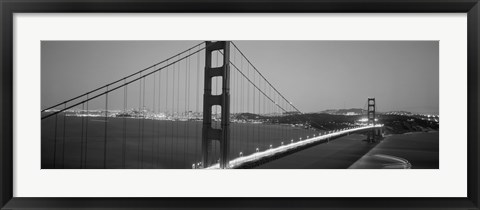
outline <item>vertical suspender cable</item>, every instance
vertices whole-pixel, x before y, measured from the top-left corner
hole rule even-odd
[[[231,116],[234,115],[236,110],[234,109],[236,108],[235,105],[235,88],[234,90],[235,84],[235,74],[231,72],[230,73],[230,87],[232,87],[230,90],[230,99],[231,97],[230,104],[230,116],[231,114],[230,121],[235,118]],[[235,130],[231,128],[235,126],[231,121],[230,124],[230,133],[229,131],[230,144],[228,150],[229,150],[229,154],[234,154],[235,142],[235,138],[234,133],[235,135]],[[229,65],[230,67],[230,64],[226,64],[224,65]]]
[[[235,129],[236,131],[234,137],[235,135],[235,149],[233,153],[230,153],[233,155],[238,153],[239,147],[239,140],[241,139],[239,135],[240,134],[239,129],[239,118],[238,118],[240,110],[239,103],[240,90],[239,89],[239,83],[238,81],[239,77],[238,72],[234,71],[235,76],[236,74],[234,81],[235,79],[235,104],[236,108],[235,112],[237,117],[236,118],[237,122],[236,123]],[[233,49],[234,55],[234,63],[236,63],[236,51],[237,50]]]
[[[188,97],[188,60],[190,59],[186,59],[185,62],[185,68],[184,87],[184,97],[183,106],[184,104],[183,110],[184,108],[183,117],[183,121],[184,119],[182,134],[183,132],[183,158],[181,166],[181,168],[186,168],[184,167],[188,166],[187,161],[187,153],[188,147],[187,149],[188,131],[187,127],[188,125],[188,109],[187,105]]]
[[[106,87],[105,104],[105,111],[104,128],[104,160],[103,167],[106,168],[107,166],[107,131],[108,113],[108,92],[109,86]]]
[[[173,134],[173,127],[174,127],[176,123],[173,120],[175,120],[175,99],[176,92],[175,94],[176,80],[176,71],[175,64],[173,64],[172,74],[173,76],[172,90],[173,95],[172,93],[172,137],[171,152],[171,156],[170,160],[172,169],[173,167],[173,159],[175,151],[174,152],[173,145],[176,141],[177,132],[174,137]],[[174,143],[174,139],[175,137],[175,141]]]
[[[254,153],[258,151],[254,148],[258,148],[258,139],[256,139],[256,129],[257,127],[255,123],[256,112],[255,108],[256,108],[255,100],[256,98],[255,93],[256,91],[255,86],[252,86],[252,110],[253,116],[252,114],[253,120],[252,124],[253,130],[252,135],[253,149]],[[255,85],[255,81],[256,79],[255,75],[255,71],[253,71],[253,81],[252,85]]]
[[[233,87],[234,87],[233,93],[233,97],[234,103],[231,104],[234,106],[233,111],[234,114],[235,112],[235,116],[238,116],[238,104],[237,106],[238,101],[237,99],[238,91],[237,84],[238,86],[237,78],[235,70],[232,75],[232,80],[234,83]],[[237,138],[238,132],[238,127],[237,120],[234,125],[235,126],[230,135],[231,137],[232,135],[234,136],[230,138],[233,139],[233,144],[231,144],[231,148],[232,148],[229,154],[230,154],[231,159],[233,159],[233,156],[231,156],[237,152],[238,140],[238,136]],[[237,117],[234,118],[237,119]]]
[[[250,112],[250,84],[249,86],[247,82],[247,112]],[[252,137],[250,137],[250,123],[246,124],[248,125],[247,129],[248,137],[248,143],[250,147],[250,139],[251,141]],[[247,78],[250,77],[249,65],[247,65]],[[248,147],[249,150],[252,148]],[[254,149],[250,150],[253,151],[254,151]],[[248,116],[247,114],[247,118],[248,120]]]
[[[191,76],[191,57],[189,57],[187,61],[188,61],[187,76],[187,108],[186,112],[187,116],[187,122],[186,120],[187,125],[186,138],[187,147],[186,145],[186,155],[188,159],[187,160],[190,160],[189,149],[189,145],[190,137],[189,139],[190,133],[190,109],[190,91],[191,85],[190,87],[191,81],[190,82]],[[188,161],[184,164],[188,167],[190,163],[189,161]],[[189,55],[190,53],[190,49],[188,53]]]
[[[147,114],[147,111],[145,105],[145,84],[146,80],[144,75],[142,79],[143,80],[142,91],[142,137],[141,146],[142,144],[140,151],[140,155],[142,166],[143,169],[144,165],[143,156],[143,151],[145,148],[143,144],[146,142],[144,142],[145,134],[145,118]]]
[[[243,100],[242,101],[242,123],[243,131],[242,129],[243,136],[242,134],[243,144],[242,142],[243,147],[242,149],[243,154],[247,154],[248,146],[248,129],[246,121],[246,113],[248,110],[246,111],[246,108],[245,103],[247,102],[248,98],[244,97],[246,96],[245,91],[245,81],[242,77],[241,83],[242,97]],[[241,61],[241,70],[244,71],[243,66],[243,56],[240,61]],[[247,131],[246,134],[244,133],[245,129]],[[246,98],[247,100],[244,99]],[[246,138],[246,143],[245,141]]]
[[[83,157],[84,141],[84,118],[83,114],[84,110],[85,106],[84,108],[85,103],[82,103],[82,109],[81,114],[82,112],[81,119],[81,135],[80,142],[81,140],[80,145],[80,168],[83,168]]]
[[[56,166],[56,161],[57,145],[57,127],[58,115],[55,115],[55,121],[54,138],[54,145],[53,162],[53,167],[55,170]]]
[[[264,126],[262,126],[264,130],[263,135],[264,145],[267,141],[266,138],[266,134],[268,127],[267,128],[265,121],[266,123],[266,99],[267,98],[263,97],[263,110],[262,115],[263,115],[262,119],[263,123],[261,124]],[[266,84],[264,81],[263,85],[264,83],[264,90],[262,91],[266,92]],[[268,150],[268,145],[267,148]]]
[[[176,108],[177,112],[177,120],[179,119],[180,113],[180,82],[181,62],[178,62],[177,77],[177,104]],[[178,121],[176,124],[177,134],[177,138],[175,147],[176,149],[176,156],[180,155],[178,154],[179,150],[178,149],[180,137],[180,133],[179,128],[180,124]],[[180,159],[176,157],[176,160],[178,163],[178,159]]]
[[[168,107],[169,105],[168,100],[169,94],[169,86],[168,81],[170,80],[169,77],[169,71],[170,67],[168,65],[167,69],[166,74],[166,79],[165,83],[166,83],[165,102],[165,113],[166,117],[165,128],[164,133],[165,131],[165,142],[164,153],[165,151],[164,158],[165,164],[168,165],[169,169],[171,166],[167,163],[169,163],[167,152],[167,143],[167,139],[171,140],[171,136],[167,134],[170,129],[168,129],[170,122],[168,122],[172,119],[169,119],[170,115],[168,111]],[[173,150],[170,150],[170,154],[172,151]],[[168,142],[172,142],[170,141],[168,141]]]
[[[153,116],[151,116],[152,126],[152,137],[150,138],[151,142],[151,167],[154,168],[155,164],[154,155],[155,145],[154,145],[156,137],[156,126],[157,122],[156,115],[156,74],[155,72],[152,76],[153,78],[153,103],[152,107],[153,111]],[[154,66],[153,69],[155,71],[156,66]],[[157,153],[158,155],[158,150]]]
[[[124,102],[123,127],[123,133],[122,152],[122,168],[125,168],[126,166],[126,142],[127,128],[126,124],[127,110],[127,85],[125,85],[126,81],[125,79],[124,81]]]
[[[87,115],[86,121],[85,138],[85,147],[84,164],[84,168],[87,168],[87,163],[88,147],[88,132],[89,116],[89,94],[86,95],[87,99],[86,103]]]
[[[200,138],[198,127],[199,122],[198,124],[196,117],[198,116],[199,108],[200,82],[199,76],[200,72],[200,52],[198,52],[196,56],[197,60],[196,79],[196,91],[197,89],[196,96],[195,116],[195,137],[196,135],[195,142],[195,156],[194,160],[196,165],[199,159],[197,155],[198,153],[198,151],[197,151],[200,140],[199,138]]]
[[[65,168],[65,147],[66,141],[65,137],[66,137],[65,133],[66,129],[66,111],[64,111],[63,114],[63,136],[62,153],[62,167]],[[66,103],[63,105],[65,106],[64,109],[66,108]]]
[[[188,100],[188,63],[189,59],[188,58],[185,62],[185,84],[184,109],[185,109],[184,114],[184,127],[183,131],[184,135],[184,139],[183,160],[182,167],[184,168],[186,164],[186,156],[188,149],[187,145],[188,137],[188,131],[187,127],[188,121],[188,112],[187,108]]]
[[[141,133],[141,122],[140,118],[141,110],[141,94],[142,80],[140,79],[139,82],[139,101],[138,110],[136,118],[138,121],[138,131],[137,148],[137,168],[140,168],[140,149],[141,151],[140,145]],[[142,74],[140,72],[140,77],[141,77]]]
[[[260,150],[264,149],[263,148],[263,139],[261,139],[261,133],[263,130],[261,126],[263,125],[260,123],[258,123],[258,141],[260,145]],[[261,89],[258,89],[258,120],[260,120],[261,112],[260,113],[261,108],[260,104],[260,93]],[[261,88],[261,81],[259,76],[258,79],[258,88]]]
[[[156,120],[158,121],[157,126],[157,154],[156,165],[158,169],[160,166],[160,152],[161,148],[160,143],[160,136],[161,130],[160,132],[161,124],[162,122],[160,116],[159,118],[161,111],[161,83],[162,85],[161,78],[161,73],[163,72],[159,72],[158,75],[158,107],[156,115],[158,116]]]
[[[273,147],[272,140],[272,132],[271,132],[274,127],[273,124],[272,120],[271,111],[272,106],[271,102],[268,102],[267,111],[269,123],[268,124],[269,128],[268,130],[269,148]],[[268,92],[268,96],[271,97],[271,90],[269,86],[267,86]]]

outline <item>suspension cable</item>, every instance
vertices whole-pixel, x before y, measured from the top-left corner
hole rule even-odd
[[[134,76],[143,72],[153,67],[161,64],[179,55],[183,54],[188,51],[201,45],[205,43],[206,42],[202,42],[192,47],[168,58],[164,60],[154,64],[141,70],[122,78],[113,82],[112,82],[83,94],[60,103],[42,110],[41,112],[45,112],[45,111],[56,107],[62,104],[64,104],[82,97],[87,95],[88,94],[92,93],[107,87]]]

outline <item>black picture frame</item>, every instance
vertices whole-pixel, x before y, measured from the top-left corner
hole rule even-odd
[[[478,107],[479,103],[479,21],[480,5],[478,0],[365,0],[339,0],[335,1],[327,0],[233,0],[229,1],[213,0],[94,0],[87,1],[72,0],[0,0],[1,22],[1,51],[0,62],[2,70],[0,76],[1,85],[0,140],[0,209],[65,209],[69,208],[92,209],[202,209],[270,209],[274,208],[291,209],[388,209],[479,209],[479,127],[478,123],[479,117]],[[311,198],[24,198],[17,198],[12,196],[13,190],[13,157],[12,153],[13,133],[13,29],[13,13],[152,13],[154,12],[177,13],[201,13],[205,12],[252,13],[262,12],[273,13],[287,12],[310,13],[326,12],[331,13],[440,13],[467,13],[468,23],[468,148],[468,185],[466,198]]]

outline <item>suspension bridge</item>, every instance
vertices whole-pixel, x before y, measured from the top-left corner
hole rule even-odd
[[[334,129],[327,129],[315,122],[309,115],[302,112],[276,88],[272,84],[238,47],[233,41],[206,41],[191,47],[146,68],[80,95],[41,110],[42,136],[42,169],[85,168],[96,168],[101,169],[112,168],[225,169],[242,168],[248,165],[262,164],[264,162],[354,133],[365,133],[368,141],[373,143],[381,135],[383,125],[375,122],[375,112],[376,106],[374,98],[367,98],[366,123],[348,123]]]

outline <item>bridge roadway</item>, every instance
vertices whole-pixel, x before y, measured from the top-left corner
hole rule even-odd
[[[356,132],[363,131],[371,129],[375,127],[383,127],[383,125],[369,125],[365,126],[343,129],[335,132],[329,133],[311,138],[300,141],[295,142],[274,148],[269,149],[264,151],[257,152],[247,156],[239,157],[230,161],[228,167],[234,169],[246,164],[258,161],[262,159],[270,157],[291,151],[297,149],[303,148],[309,145],[317,143],[324,142],[348,134]],[[220,169],[219,164],[217,163],[205,169]]]

